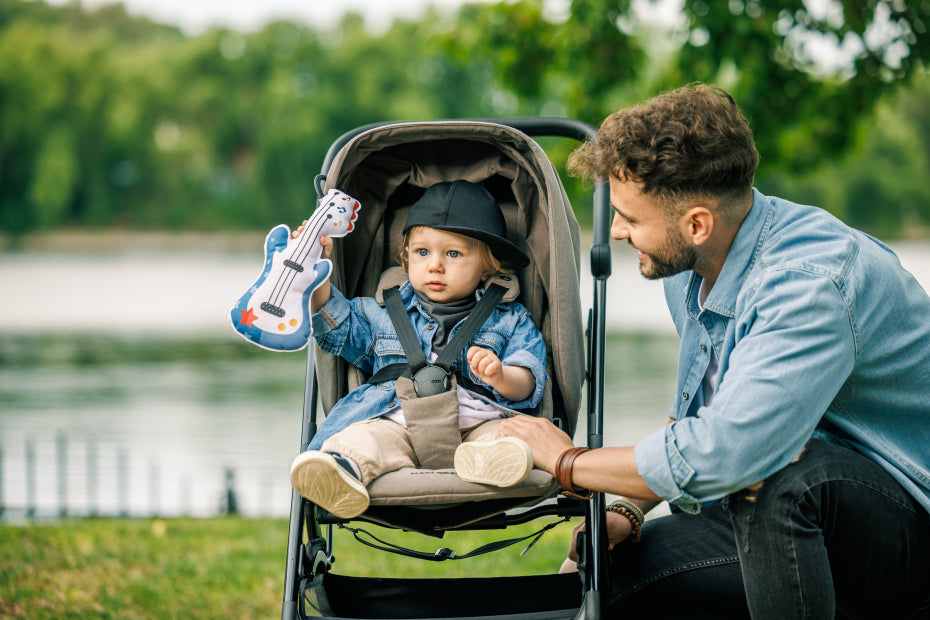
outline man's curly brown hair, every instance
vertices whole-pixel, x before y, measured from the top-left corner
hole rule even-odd
[[[642,183],[643,193],[657,200],[671,211],[676,211],[687,198],[708,198],[717,201],[722,215],[726,216],[728,208],[743,201],[750,195],[759,157],[749,125],[732,96],[720,88],[703,84],[693,84],[658,96],[639,105],[623,109],[608,116],[599,129],[596,140],[587,142],[570,155],[568,166],[570,173],[588,180],[607,181],[611,175],[621,180]]]

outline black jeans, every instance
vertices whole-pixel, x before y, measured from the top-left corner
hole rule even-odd
[[[678,513],[646,522],[641,543],[617,545],[611,556],[611,587],[609,615],[630,617],[635,612],[649,613],[652,618],[741,618],[771,619],[894,618],[930,618],[930,516],[880,465],[850,449],[813,439],[799,459],[765,481],[758,493],[738,493],[693,515]]]

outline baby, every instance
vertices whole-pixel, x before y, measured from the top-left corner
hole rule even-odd
[[[409,210],[399,257],[408,278],[398,289],[384,291],[385,307],[373,298],[348,299],[326,281],[310,297],[314,336],[322,350],[339,355],[373,377],[337,402],[305,451],[291,465],[291,482],[301,495],[339,518],[353,518],[369,508],[368,484],[383,473],[411,467],[435,469],[452,466],[463,480],[502,487],[513,486],[526,478],[533,467],[532,452],[523,441],[493,432],[500,420],[539,405],[546,379],[544,340],[525,307],[514,301],[501,301],[503,290],[489,280],[514,281],[513,270],[529,264],[526,254],[506,238],[506,224],[497,202],[484,187],[464,180],[433,184]],[[467,334],[468,317],[481,311],[488,318],[472,318],[474,332],[460,351],[462,336],[452,342],[458,331]],[[322,258],[330,257],[332,240],[321,236]],[[424,362],[437,362],[422,372],[414,363],[418,356]]]

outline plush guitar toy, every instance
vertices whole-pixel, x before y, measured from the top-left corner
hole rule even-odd
[[[312,333],[309,311],[309,300],[312,293],[329,278],[332,271],[332,261],[320,258],[323,247],[319,244],[319,236],[342,237],[352,231],[360,209],[359,201],[333,188],[325,195],[298,237],[292,239],[288,225],[278,225],[269,232],[265,241],[266,258],[263,269],[257,280],[237,302],[230,314],[233,327],[240,335],[257,345],[273,351],[296,351],[306,346]]]

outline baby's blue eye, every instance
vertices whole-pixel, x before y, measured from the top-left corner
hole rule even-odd
[[[452,258],[456,258],[460,256],[461,254],[460,252],[453,250],[448,251],[448,256]]]
[[[426,256],[429,254],[428,250],[424,249],[420,249],[416,251],[419,256]]]

